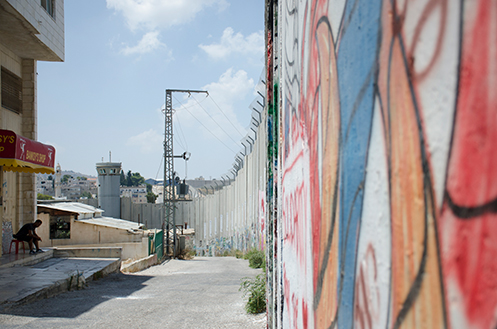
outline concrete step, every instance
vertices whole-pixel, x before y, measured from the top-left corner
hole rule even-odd
[[[46,298],[74,289],[81,289],[85,287],[88,282],[119,271],[121,262],[120,258],[97,258],[69,257],[67,258],[49,258],[33,264],[28,261],[21,266],[8,266],[0,267],[0,308],[8,308],[18,305],[31,302],[35,300]],[[32,255],[32,257],[38,257],[38,255]]]
[[[33,255],[29,254],[29,249],[27,253],[20,252],[17,254],[4,254],[0,259],[0,268],[7,268],[11,267],[28,265],[32,265],[37,263],[54,257],[54,253],[53,249],[42,249],[46,252],[38,253]]]

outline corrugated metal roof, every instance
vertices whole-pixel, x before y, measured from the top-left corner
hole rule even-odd
[[[78,214],[77,222],[96,225],[132,231],[140,230],[144,224],[139,224],[134,222],[115,218],[101,216],[103,211],[102,209],[93,207],[93,206],[75,202],[60,202],[62,203],[43,204],[39,204],[37,208],[42,208],[58,210]]]
[[[110,227],[119,229],[130,230],[134,231],[142,228],[144,224],[140,224],[133,222],[125,220],[108,217],[96,217],[98,218],[78,219],[77,222],[96,225]]]
[[[65,211],[78,214],[78,219],[97,217],[100,217],[104,211],[101,209],[93,207],[93,206],[75,202],[59,202],[61,203],[42,204],[38,204],[38,208],[44,208]]]

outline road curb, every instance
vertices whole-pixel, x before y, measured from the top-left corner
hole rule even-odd
[[[121,272],[126,273],[132,273],[140,271],[155,265],[157,264],[157,254],[154,254],[149,256],[132,262],[133,263],[127,264],[122,266],[121,271]]]

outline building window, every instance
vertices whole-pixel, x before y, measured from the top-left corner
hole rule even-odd
[[[55,0],[41,0],[41,5],[47,12],[52,18],[55,18]]]
[[[3,107],[12,111],[16,113],[20,114],[22,109],[22,80],[17,76],[13,73],[1,67],[1,102]]]
[[[70,239],[70,216],[50,216],[50,239]]]

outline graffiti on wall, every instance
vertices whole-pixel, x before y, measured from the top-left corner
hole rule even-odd
[[[259,237],[259,250],[265,250],[265,237],[266,231],[265,227],[266,217],[266,192],[264,191],[259,191],[258,213]]]
[[[283,327],[315,328],[412,328],[416,327],[449,328],[496,328],[497,321],[497,239],[497,153],[491,151],[497,139],[497,23],[497,0],[466,1],[432,0],[364,0],[280,1],[280,28],[282,68],[280,75],[282,99],[281,109],[282,135],[279,191],[282,253],[281,258],[281,274]]]

